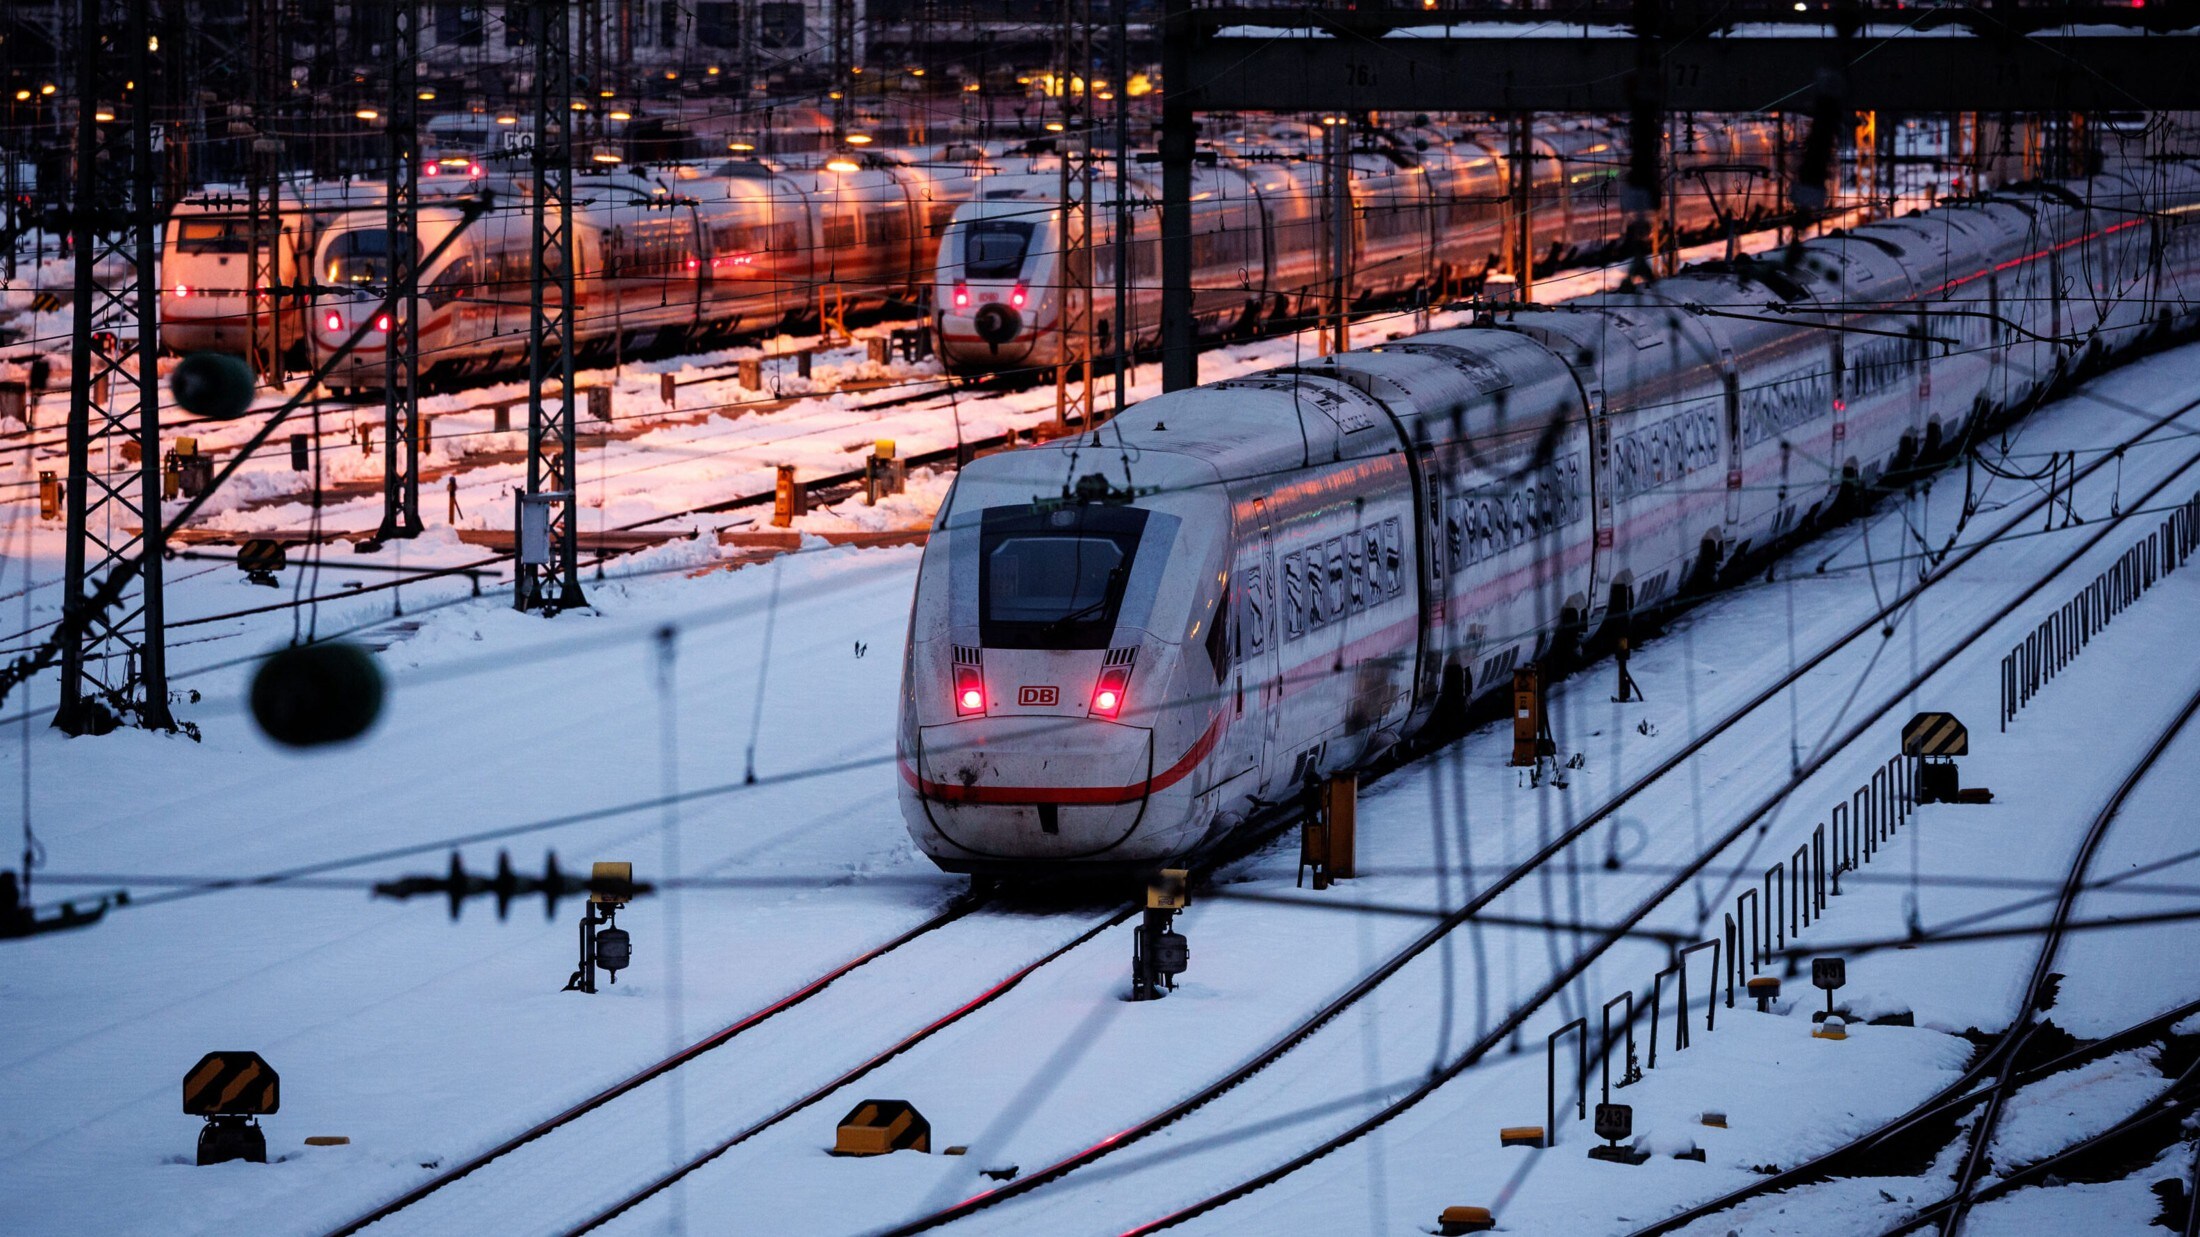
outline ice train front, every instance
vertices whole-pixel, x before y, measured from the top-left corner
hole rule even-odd
[[[937,521],[921,565],[904,668],[898,747],[903,815],[919,849],[949,871],[1028,875],[1051,869],[1143,869],[1197,848],[1215,820],[1209,762],[1225,720],[1203,645],[1218,615],[1228,554],[1230,507],[1213,467],[1194,457],[1148,449],[1131,454],[1082,436],[1048,446],[986,457],[965,468]]]

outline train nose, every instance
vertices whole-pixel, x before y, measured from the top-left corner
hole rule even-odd
[[[1153,734],[1149,729],[1070,717],[1031,716],[987,719],[918,728],[914,767],[904,766],[906,788],[924,817],[944,839],[976,859],[1068,859],[1109,855],[1130,837],[1144,814],[1154,772]]]

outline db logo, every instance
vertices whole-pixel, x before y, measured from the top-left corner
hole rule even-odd
[[[1031,707],[1049,707],[1058,705],[1059,701],[1058,687],[1052,686],[1024,686],[1019,689],[1018,702],[1020,706]]]

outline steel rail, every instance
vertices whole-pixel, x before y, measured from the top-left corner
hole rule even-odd
[[[966,895],[957,897],[937,913],[883,943],[855,955],[772,1002],[737,1019],[721,1029],[632,1074],[330,1231],[326,1237],[346,1237],[408,1208],[436,1192],[552,1132],[570,1124],[648,1082],[691,1061],[811,998],[840,978],[887,955],[920,938],[970,915],[982,902]]]
[[[884,1229],[890,1237],[901,1237],[933,1229],[1035,1189],[1140,1140],[1209,1103],[1282,1057],[1435,945],[1520,880],[1541,867],[1636,796],[1664,778],[1830,658],[1876,630],[1891,615],[1992,547],[2003,533],[2014,530],[2051,500],[2044,496],[2034,500],[1983,539],[1944,561],[1930,576],[1836,638],[1552,840],[1342,993],[1235,1069],[1199,1091],[1052,1164],[937,1211]],[[2099,526],[2085,542],[1918,677],[1921,682],[2090,550],[2123,519],[2119,517]],[[1748,819],[1768,811],[1907,693],[1907,687],[1851,729],[1850,734],[1798,772]],[[1441,1077],[1448,1078],[1479,1057],[1554,994],[1563,982],[1533,997]],[[1655,901],[1642,908],[1571,968],[1566,983],[1654,908]],[[2126,449],[2200,406],[2196,398],[2153,421],[2123,441]],[[1745,823],[1673,878],[1669,888],[1677,888],[1750,822]],[[1189,1218],[1228,1199],[1209,1199],[1187,1212],[1132,1231],[1141,1232]],[[2200,459],[2197,454],[2170,472],[2147,494],[2150,498]],[[2081,471],[2080,480],[2117,456],[2110,451]],[[1346,1136],[1347,1142],[1388,1119],[1389,1111]],[[1399,1103],[1398,1112],[1434,1088],[1430,1082]],[[1267,1180],[1243,1188],[1247,1194]]]
[[[1961,1229],[1989,1161],[1993,1134],[2013,1088],[2009,1084],[2019,1052],[2041,1025],[2042,1002],[2053,977],[2052,967],[2077,900],[2085,890],[2085,878],[2097,850],[2133,792],[2200,709],[2200,692],[2196,692],[2130,769],[2093,820],[2070,863],[2023,994],[2018,1013],[1981,1066],[1992,1070],[1996,1078],[1984,1109],[1970,1127],[1966,1152],[1951,1196],[1928,1207],[1888,1231],[1890,1236],[1909,1232],[1937,1218],[1943,1237],[1953,1237]]]

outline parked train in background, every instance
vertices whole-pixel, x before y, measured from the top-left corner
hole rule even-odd
[[[1501,139],[1469,131],[1450,137],[1429,128],[1363,132],[1342,159],[1349,198],[1342,279],[1337,275],[1319,127],[1285,123],[1222,135],[1192,170],[1193,315],[1202,337],[1252,331],[1280,319],[1307,318],[1332,307],[1340,281],[1350,308],[1420,295],[1433,300],[1475,287],[1502,264],[1516,187],[1526,188],[1537,268],[1617,254],[1628,237],[1619,198],[1625,152],[1602,122],[1575,120],[1537,125],[1530,142],[1535,156],[1524,174],[1514,168]],[[1105,159],[1094,171],[1090,250],[1064,253],[1060,175],[1003,177],[958,212],[942,245],[933,302],[942,360],[953,373],[996,373],[1052,367],[1078,352],[1089,327],[1096,356],[1109,351],[1120,314],[1129,351],[1158,347],[1161,297],[1158,169],[1140,169],[1125,188]],[[1676,187],[1665,226],[1674,240],[1705,237],[1764,218],[1778,209],[1779,131],[1771,120],[1744,118],[1716,125],[1690,125],[1676,148]],[[1121,311],[1115,305],[1117,194],[1130,198],[1129,294]]]
[[[609,357],[615,349],[712,340],[765,331],[820,312],[822,300],[838,311],[917,303],[927,285],[939,236],[953,211],[989,172],[982,162],[914,166],[867,158],[837,159],[811,169],[778,168],[756,160],[730,160],[710,169],[683,165],[652,176],[619,171],[585,177],[575,193],[574,340],[582,355]],[[421,372],[444,379],[516,366],[528,347],[534,242],[531,180],[517,176],[496,183],[497,203],[420,275],[419,332]],[[318,347],[332,349],[349,337],[363,315],[376,314],[388,277],[388,233],[382,219],[355,215],[323,231],[313,263],[321,289],[310,324]],[[380,349],[369,346],[341,362],[328,381],[337,388],[378,389],[383,381]],[[457,207],[423,205],[417,243],[428,254],[459,224]]]
[[[1954,448],[2081,366],[2200,325],[2200,171],[2138,160],[2084,182],[2022,186],[1803,242],[1778,263],[1732,261],[1693,268],[1642,289],[1503,314],[1484,327],[1435,332],[1150,399],[1095,431],[978,460],[961,470],[924,551],[909,628],[897,746],[904,820],[918,847],[946,870],[990,874],[1159,867],[1212,846],[1256,814],[1374,760],[1576,636],[1724,578],[1728,568],[1816,523],[1858,487]],[[1724,304],[1751,307],[1742,317],[1701,312]]]

